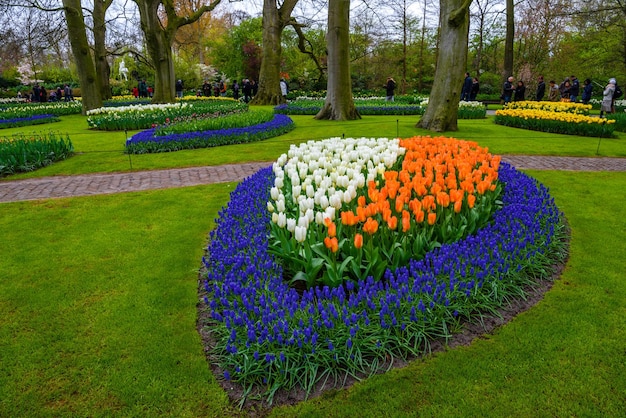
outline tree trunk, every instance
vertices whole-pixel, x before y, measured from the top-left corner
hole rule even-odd
[[[87,38],[84,19],[80,0],[63,0],[64,11],[67,23],[69,40],[77,69],[80,84],[82,101],[82,113],[85,114],[89,110],[102,107],[102,99],[100,95],[100,89],[93,59]]]
[[[323,107],[315,117],[315,119],[344,120],[353,120],[361,118],[354,104],[351,85],[349,50],[349,24],[350,0],[330,0],[328,6],[328,30],[327,34],[328,62],[327,96]]]
[[[291,14],[298,0],[287,0],[283,2],[282,6],[278,9],[276,0],[264,0],[263,9],[263,44],[261,65],[258,83],[258,91],[251,103],[261,105],[276,105],[284,101],[281,92],[279,83],[282,52],[281,39],[283,30],[290,21]]]
[[[504,64],[502,76],[502,84],[508,79],[508,77],[513,75],[513,57],[515,25],[514,20],[514,0],[506,0],[506,30],[504,52]]]
[[[152,103],[171,103],[175,101],[175,76],[172,55],[173,32],[169,37],[170,32],[167,28],[163,28],[158,14],[158,10],[161,0],[136,0],[139,9],[141,26],[145,39],[148,54],[155,69],[155,81]]]
[[[469,6],[472,0],[440,0],[440,34],[439,49],[433,87],[429,99],[429,103],[426,111],[416,126],[438,132],[457,130],[458,107],[467,61],[469,18]]]
[[[96,73],[99,81],[101,96],[103,100],[110,99],[112,96],[110,84],[110,67],[107,59],[108,53],[105,44],[105,37],[106,33],[105,18],[106,11],[111,4],[111,0],[94,0],[93,17],[94,50]]]
[[[279,10],[277,9],[275,0],[264,0],[263,13],[263,44],[261,65],[258,83],[258,91],[251,104],[268,105],[277,105],[283,101],[279,84],[280,76],[280,68],[282,51],[281,42],[281,37],[284,26],[280,21]]]

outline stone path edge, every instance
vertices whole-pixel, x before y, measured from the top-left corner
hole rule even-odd
[[[250,162],[250,163],[145,171],[104,174],[91,174],[71,176],[57,176],[29,179],[0,181],[0,203],[56,198],[97,195],[161,189],[240,181],[253,174],[262,168],[270,166],[273,162]],[[598,171],[626,172],[626,158],[529,156],[517,155],[503,155],[502,160],[521,170]]]

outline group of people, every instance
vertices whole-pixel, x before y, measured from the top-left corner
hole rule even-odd
[[[154,91],[152,87],[153,86],[148,86],[145,79],[139,81],[137,86],[133,87],[132,93],[133,95],[136,99],[141,98],[149,98],[153,97]]]
[[[71,87],[66,83],[64,87],[58,86],[56,90],[49,91],[45,86],[35,83],[32,89],[32,92],[24,92],[18,91],[17,98],[29,102],[55,102],[63,100],[68,101],[74,101]]]
[[[461,101],[475,101],[480,89],[478,78],[474,77],[471,77],[469,72],[466,72],[464,81],[461,93]]]
[[[588,104],[591,99],[593,91],[593,85],[591,79],[588,78],[583,81],[582,89],[578,79],[575,75],[571,75],[563,80],[558,86],[554,80],[550,80],[547,87],[543,76],[539,76],[537,82],[537,88],[535,98],[538,101],[543,101],[547,93],[547,101],[558,101],[577,102],[580,94],[582,103]],[[603,91],[603,98],[601,110],[601,117],[606,113],[613,113],[615,108],[615,100],[621,97],[622,93],[617,83],[615,78],[611,78]],[[521,101],[525,100],[526,92],[526,88],[523,81],[519,80],[516,86],[514,84],[514,79],[511,75],[503,85],[503,92],[501,98],[505,104],[511,101]]]
[[[231,86],[233,97],[237,101],[243,93],[243,100],[247,103],[255,96],[258,90],[258,84],[253,80],[245,78],[241,81],[241,85],[237,80],[234,80]],[[197,90],[196,95],[208,97],[212,96],[216,97],[221,96],[227,96],[228,84],[223,80],[218,82],[210,83],[209,81],[205,80],[201,88]]]

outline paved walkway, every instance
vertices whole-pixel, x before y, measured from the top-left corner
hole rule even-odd
[[[103,194],[107,194],[190,186],[243,180],[260,169],[269,166],[272,162],[254,162],[242,164],[148,171],[107,174],[94,174],[71,176],[57,176],[32,179],[0,181],[0,202],[7,202]],[[512,156],[504,155],[503,160],[520,169],[579,171],[626,171],[626,158],[594,158],[527,156]]]

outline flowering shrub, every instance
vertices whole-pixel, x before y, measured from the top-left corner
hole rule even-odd
[[[57,116],[49,114],[44,114],[40,115],[35,115],[27,117],[23,117],[8,119],[0,119],[0,129],[24,126],[28,126],[42,124],[59,121],[59,119]]]
[[[171,104],[154,104],[111,107],[104,107],[87,111],[87,122],[90,128],[105,130],[129,130],[144,129],[167,123],[174,123],[189,120],[194,120],[209,117],[213,117],[233,112],[247,109],[247,105],[232,101],[213,100],[193,103],[185,102],[179,102]]]
[[[609,137],[613,135],[615,121],[603,118],[593,117],[580,114],[562,111],[550,111],[534,109],[507,109],[497,110],[495,114],[495,123],[508,126],[553,133],[588,136],[603,137]]]
[[[126,141],[125,152],[133,154],[175,151],[185,149],[191,149],[243,143],[257,141],[277,136],[295,129],[293,121],[286,115],[274,115],[273,119],[269,122],[243,127],[201,131],[194,131],[157,136],[155,133],[156,127],[141,132],[134,135]]]
[[[73,146],[69,137],[64,138],[59,138],[54,134],[41,134],[43,135],[8,137],[0,138],[0,176],[8,175],[20,172],[32,171],[55,162],[66,158],[72,154],[73,150]]]
[[[383,279],[377,281],[370,277],[335,287],[314,287],[300,292],[284,281],[280,259],[270,253],[267,239],[271,229],[271,217],[267,204],[275,179],[273,168],[264,169],[242,182],[232,194],[228,206],[221,211],[203,262],[206,268],[205,303],[211,319],[206,323],[217,342],[212,354],[223,371],[224,378],[240,383],[245,389],[243,397],[262,393],[270,402],[278,389],[303,388],[308,394],[317,382],[337,381],[347,376],[366,376],[390,365],[395,359],[425,353],[434,338],[447,337],[458,328],[461,320],[493,311],[512,296],[523,295],[525,286],[550,276],[554,262],[565,258],[564,231],[561,214],[545,187],[503,162],[497,171],[503,187],[501,208],[494,213],[492,221],[472,234],[455,242],[435,247],[420,260],[410,260],[406,265],[386,271]]]
[[[425,253],[442,244],[452,242],[473,233],[488,222],[496,206],[501,187],[497,181],[500,158],[494,157],[474,143],[443,138],[417,137],[406,140],[337,138],[294,146],[274,164],[275,183],[271,190],[268,208],[272,215],[270,252],[281,258],[285,274],[294,281],[303,280],[308,288],[319,285],[338,286],[346,279],[359,280],[372,275],[375,281],[381,279],[386,268],[394,269],[406,265],[411,258],[421,258]]]

